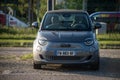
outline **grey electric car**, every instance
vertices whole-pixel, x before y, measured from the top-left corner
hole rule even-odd
[[[97,23],[93,25],[91,21],[87,12],[78,10],[55,10],[53,11],[49,11],[45,14],[41,23],[39,31],[38,31],[36,39],[34,40],[33,47],[33,55],[34,61],[33,65],[34,69],[40,69],[42,65],[49,64],[61,64],[65,65],[70,64],[72,65],[77,64],[85,64],[89,65],[92,69],[99,69],[99,45],[97,39],[96,41],[95,29],[97,29],[101,27],[101,25]]]

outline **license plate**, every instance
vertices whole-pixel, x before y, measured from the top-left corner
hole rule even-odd
[[[57,51],[57,56],[75,56],[75,52],[73,51]]]

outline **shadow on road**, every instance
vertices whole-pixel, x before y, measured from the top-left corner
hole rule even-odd
[[[81,65],[82,66],[78,65],[66,66],[56,67],[52,67],[48,66],[47,68],[43,68],[42,70],[54,71],[66,73],[73,74],[88,75],[96,76],[103,77],[109,77],[116,78],[120,78],[120,58],[115,58],[101,57],[100,60],[100,69],[95,71],[90,69],[89,67]]]
[[[82,75],[88,75],[102,77],[107,77],[116,78],[120,78],[120,58],[113,58],[105,57],[101,57],[100,60],[100,69],[96,71],[94,71],[85,66],[81,66],[83,65],[79,66],[77,65],[62,67],[64,66],[49,66],[49,65],[42,68],[44,69],[39,69],[37,70],[33,69],[32,60],[28,61],[23,61],[7,60],[8,61],[4,60],[0,60],[0,72],[2,73],[3,70],[11,70],[13,74],[15,72],[18,73],[16,72],[20,73],[18,72],[26,73],[41,73],[41,71],[49,71],[47,72],[51,71],[49,72],[53,71],[54,72],[52,73],[57,72],[68,74],[72,74],[75,75],[73,74]]]

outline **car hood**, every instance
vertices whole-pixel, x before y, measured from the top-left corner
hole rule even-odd
[[[71,32],[73,31],[69,32],[70,31],[66,32],[68,31],[40,31],[39,33],[38,31],[38,35],[37,38],[40,39],[45,39],[49,41],[54,41],[54,42],[58,41],[63,42],[78,42],[83,41],[88,38],[92,38],[93,40],[93,36],[96,36],[92,34],[94,33],[91,31],[87,31],[75,32],[77,31],[73,32],[75,31]]]

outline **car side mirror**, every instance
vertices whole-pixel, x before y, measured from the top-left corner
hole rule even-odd
[[[98,29],[102,27],[102,25],[98,22],[94,24],[94,29]]]
[[[33,22],[32,25],[32,27],[37,28],[38,28],[38,22]]]
[[[93,23],[95,21],[94,17],[90,17]]]

